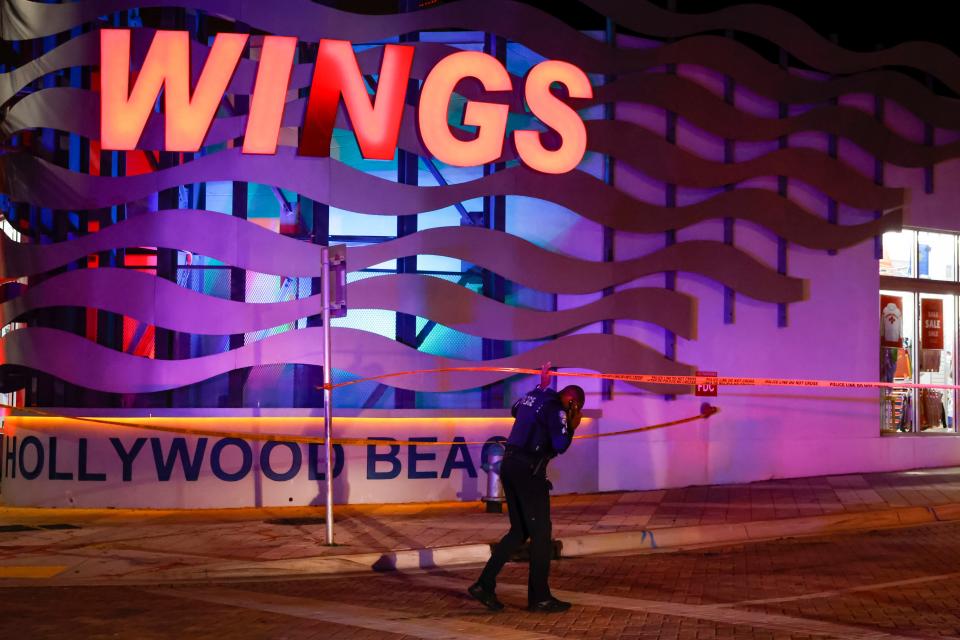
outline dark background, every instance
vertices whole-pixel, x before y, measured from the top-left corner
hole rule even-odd
[[[780,8],[801,18],[825,37],[836,37],[841,45],[849,49],[869,51],[912,40],[924,40],[938,43],[960,52],[960,39],[957,35],[958,21],[952,16],[960,10],[960,4],[952,0],[922,0],[911,2],[880,0],[788,0],[776,2],[754,2],[748,4],[762,4]],[[561,18],[579,29],[604,29],[604,18],[575,0],[520,0]],[[406,5],[414,9],[446,4],[453,0],[324,0],[320,3],[347,11],[370,13],[395,13],[399,6]],[[739,0],[651,0],[658,6],[682,13],[707,13],[729,6],[749,3]]]

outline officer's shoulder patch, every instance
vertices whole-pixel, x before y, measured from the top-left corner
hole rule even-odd
[[[567,425],[567,415],[565,411],[561,409],[559,412],[559,416],[561,423],[562,424],[565,429]]]

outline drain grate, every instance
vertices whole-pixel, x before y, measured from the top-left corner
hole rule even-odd
[[[321,517],[295,517],[291,518],[280,518],[267,520],[263,521],[267,524],[285,526],[321,525],[325,524],[325,518]]]

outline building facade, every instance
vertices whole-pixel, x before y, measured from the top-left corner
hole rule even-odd
[[[643,489],[949,465],[960,461],[956,388],[960,278],[957,216],[960,56],[925,41],[866,53],[849,49],[777,7],[736,6],[694,15],[648,3],[582,2],[590,20],[511,0],[398,7],[391,13],[357,13],[306,1],[269,11],[262,2],[196,0],[157,10],[132,0],[105,16],[96,2],[49,5],[13,0],[3,8],[4,67],[0,69],[3,218],[0,379],[9,415],[4,423],[0,499],[12,504],[194,507],[316,503],[323,486],[320,246],[346,245],[346,315],[332,321],[335,434],[338,438],[336,499],[357,502],[475,499],[485,491],[490,439],[509,432],[509,408],[536,380],[496,369],[553,363],[561,373],[583,373],[589,412],[580,441],[554,472],[562,492]],[[594,374],[692,375],[699,370],[735,377],[890,383],[888,387],[721,386],[711,417],[638,433],[608,435],[700,415],[703,400],[690,385],[635,383]],[[398,372],[481,366],[490,370],[381,376]],[[388,160],[370,151],[386,130]],[[535,70],[548,76],[538,103]],[[116,141],[131,121],[133,144]],[[575,168],[549,164],[575,154]]]

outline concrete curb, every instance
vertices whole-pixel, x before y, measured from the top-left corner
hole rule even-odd
[[[305,575],[328,575],[446,567],[486,562],[490,555],[491,548],[489,543],[473,543],[455,546],[342,555],[334,556],[319,556],[286,560],[275,560],[255,562],[226,562],[188,567],[181,567],[149,572],[150,581],[157,582],[228,580]],[[139,583],[141,578],[134,578]]]
[[[960,519],[960,503],[938,507],[907,507],[874,511],[834,514],[751,522],[650,529],[640,531],[561,537],[561,557],[574,557],[607,553],[652,551],[714,544],[737,543],[783,538],[830,534],[839,532],[920,525],[941,521]]]
[[[960,503],[930,507],[921,506],[750,522],[670,527],[603,534],[564,536],[558,539],[561,557],[578,557],[603,554],[652,552],[718,544],[733,544],[773,539],[825,535],[833,533],[922,525],[943,521],[960,520]],[[220,563],[191,567],[182,567],[149,572],[150,582],[165,582],[251,579],[290,576],[323,575],[453,567],[485,562],[490,557],[490,543],[474,543],[454,546],[373,553],[352,554],[257,562]]]

